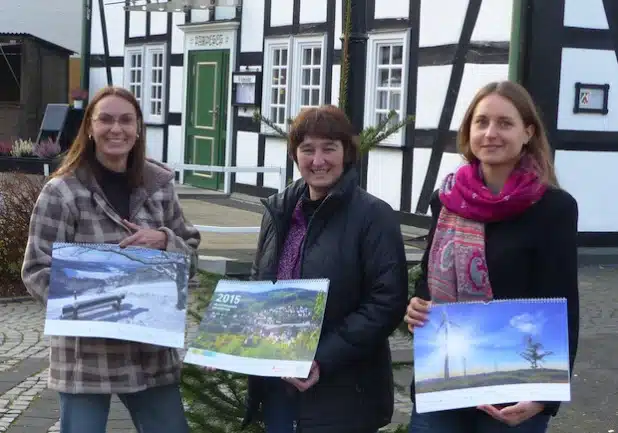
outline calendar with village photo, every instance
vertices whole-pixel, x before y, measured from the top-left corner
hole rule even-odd
[[[282,280],[275,283],[268,281],[255,281],[249,282],[220,280],[202,319],[197,336],[189,345],[184,362],[240,373],[262,376],[307,378],[314,358],[320,336],[327,297],[329,281],[325,279],[315,280]]]
[[[54,243],[52,253],[52,259],[44,334],[62,336],[112,338],[147,343],[163,346],[180,348],[184,347],[189,269],[189,259],[185,254],[138,247],[121,248],[115,244],[88,244]]]

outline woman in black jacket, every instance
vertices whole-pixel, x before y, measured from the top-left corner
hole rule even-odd
[[[357,140],[352,126],[342,111],[331,105],[303,110],[295,120],[289,135],[289,154],[295,161],[302,177],[282,192],[263,201],[265,208],[252,275],[255,280],[303,279],[326,278],[330,281],[321,337],[308,379],[249,377],[248,411],[245,423],[257,418],[265,421],[267,433],[373,433],[391,421],[394,403],[392,370],[388,338],[405,313],[407,298],[407,273],[405,252],[399,224],[391,206],[359,188],[355,165],[358,153]]]
[[[506,81],[487,85],[478,92],[465,114],[458,138],[458,146],[467,163],[446,179],[440,190],[435,192],[431,200],[433,222],[428,238],[428,247],[421,263],[422,275],[416,288],[416,297],[411,298],[405,319],[411,332],[427,321],[430,303],[501,299],[530,298],[567,298],[570,363],[571,373],[577,351],[579,328],[579,297],[578,293],[577,234],[578,207],[573,197],[558,186],[551,159],[551,153],[543,125],[527,90],[515,83]],[[473,408],[420,414],[413,412],[409,433],[545,433],[551,416],[558,412],[559,402],[522,401],[500,406],[486,405]]]

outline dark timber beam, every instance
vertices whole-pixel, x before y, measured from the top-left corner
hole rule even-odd
[[[350,12],[351,28],[349,39],[348,55],[349,61],[348,77],[346,91],[346,113],[357,132],[363,131],[364,124],[365,90],[367,53],[367,0],[347,0],[351,2]],[[359,171],[360,177],[360,184],[365,189],[367,185],[367,171],[368,155],[366,154],[361,156]],[[343,1],[344,15],[344,24],[347,14],[346,1]]]
[[[428,211],[430,199],[435,187],[444,151],[448,140],[447,139],[461,85],[464,71],[466,55],[468,53],[472,34],[480,11],[482,0],[470,0],[468,5],[461,32],[456,52],[454,57],[452,70],[437,131],[434,140],[431,154],[426,174],[417,206],[416,212],[425,213]]]
[[[107,85],[112,86],[113,82],[111,70],[111,66],[108,60],[109,58],[109,42],[108,38],[106,20],[104,7],[105,7],[103,0],[98,0],[99,9],[100,15],[100,19],[102,31],[102,35],[104,51],[104,60],[107,78]]]

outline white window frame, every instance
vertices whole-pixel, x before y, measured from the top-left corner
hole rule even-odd
[[[141,64],[140,69],[141,77],[141,81],[139,81],[140,91],[140,96],[134,95],[140,104],[141,107],[144,93],[144,64],[145,60],[144,55],[144,51],[143,47],[127,47],[125,51],[124,70],[124,87],[134,93],[131,87],[132,82],[131,79],[131,72],[135,69],[131,67],[131,60],[134,55],[141,55]]]
[[[301,103],[303,86],[302,81],[302,64],[303,50],[309,48],[320,48],[321,52],[320,61],[320,76],[318,105],[324,104],[325,83],[326,75],[326,35],[309,37],[298,37],[294,38],[293,51],[293,75],[291,96],[292,98],[292,107],[291,111],[292,117],[297,116],[303,107]]]
[[[167,67],[166,44],[150,44],[139,46],[129,46],[125,50],[124,87],[130,90],[130,66],[131,54],[142,54],[141,95],[140,104],[143,114],[145,123],[156,124],[162,124],[165,122],[166,100],[166,83]],[[162,54],[161,97],[161,114],[152,113],[151,108],[151,90],[152,82],[151,78],[152,66],[152,54]]]
[[[287,119],[291,117],[290,108],[291,71],[292,55],[292,38],[269,39],[264,42],[264,72],[261,113],[266,118],[271,119],[272,90],[273,68],[272,55],[274,50],[279,49],[287,49],[287,66],[285,89],[286,93],[285,102],[285,124],[276,124],[286,132],[288,128]],[[275,131],[262,122],[262,133],[274,134]]]
[[[407,90],[409,55],[409,30],[402,32],[375,33],[369,35],[368,48],[366,78],[367,87],[365,97],[365,111],[364,122],[365,126],[376,126],[377,94],[378,66],[379,47],[386,45],[402,45],[402,77],[400,105],[400,120],[404,120],[407,115]],[[380,145],[394,147],[403,147],[406,128],[405,126],[397,132],[393,134],[387,139],[381,142]]]

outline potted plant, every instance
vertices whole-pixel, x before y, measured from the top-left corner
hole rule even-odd
[[[71,100],[73,101],[73,107],[77,109],[82,109],[84,106],[84,101],[87,101],[88,97],[88,91],[80,88],[74,88],[70,93]]]

